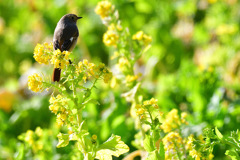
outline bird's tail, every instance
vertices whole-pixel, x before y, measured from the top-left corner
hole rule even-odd
[[[59,68],[54,68],[53,72],[52,81],[55,82],[55,81],[59,82],[60,80],[61,73],[61,69]]]

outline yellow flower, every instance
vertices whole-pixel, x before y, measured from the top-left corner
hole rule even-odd
[[[168,157],[172,157],[172,159],[173,159],[177,158],[178,159],[177,157],[183,150],[182,146],[183,142],[182,137],[178,134],[180,133],[175,132],[171,132],[167,134],[162,140],[164,145],[165,155],[166,157],[164,158]]]
[[[137,115],[142,115],[145,111],[145,109],[141,108],[139,108],[136,112]]]
[[[39,127],[38,126],[35,130],[36,135],[40,137],[44,136],[43,135],[43,130]]]
[[[59,68],[63,69],[65,66],[69,64],[69,58],[70,52],[66,51],[61,52],[59,49],[57,51],[56,49],[53,53],[53,55],[51,59],[51,64],[55,65],[54,66],[54,68]]]
[[[65,112],[66,109],[65,108],[68,104],[69,103],[69,99],[62,96],[62,95],[59,94],[55,97],[52,96],[49,101],[50,103],[49,110],[53,112],[55,114],[57,114],[58,111]]]
[[[170,132],[170,131],[179,127],[181,123],[180,119],[178,115],[178,110],[174,109],[173,109],[167,114],[166,118],[163,123],[160,127],[162,128],[165,133]]]
[[[36,61],[41,64],[48,64],[50,59],[51,59],[53,49],[53,45],[51,42],[50,44],[45,42],[43,45],[39,44],[37,44],[34,50],[34,56],[33,56]]]
[[[58,114],[57,117],[56,121],[58,126],[62,126],[67,118],[67,114],[65,113],[60,113],[62,114]]]
[[[144,35],[143,31],[139,31],[131,37],[133,38],[131,39],[135,40],[139,40],[139,41],[143,39],[143,35]]]
[[[157,105],[158,100],[154,98],[149,99],[151,100],[147,100],[142,103],[145,105]]]
[[[186,112],[182,112],[181,115],[181,123],[186,124],[188,124],[187,120],[186,122],[187,113]]]
[[[111,55],[111,60],[112,60],[118,57],[119,56],[119,52],[115,51],[113,55],[112,57]]]
[[[103,77],[104,79],[104,83],[107,83],[111,80],[112,76],[112,72],[107,71],[109,72],[107,73],[105,73]]]
[[[136,81],[138,78],[138,76],[136,75],[127,75],[126,78],[126,82],[129,83]]]
[[[130,67],[130,63],[127,58],[123,57],[121,57],[120,59],[119,57],[118,64],[117,65],[119,69],[123,72],[128,71]]]
[[[95,135],[92,135],[92,139],[95,140],[97,140],[97,135],[93,134]]]
[[[103,37],[103,41],[105,45],[110,46],[116,46],[117,42],[119,38],[119,37],[116,32],[117,31],[109,30],[105,33],[104,33]]]
[[[152,38],[146,34],[145,35],[143,31],[138,31],[137,33],[132,36],[133,41],[134,40],[143,41],[144,45],[147,45],[152,42]]]
[[[42,92],[43,90],[42,76],[41,78],[37,73],[33,73],[35,74],[29,76],[28,79],[28,88],[33,91],[36,92],[40,92],[38,91]]]
[[[193,156],[191,157],[196,159],[194,160],[200,160],[201,158],[201,153],[198,152],[194,149],[192,149],[189,153],[190,156]]]
[[[33,137],[34,133],[32,130],[28,130],[26,133],[25,138],[24,140],[26,140],[24,141],[31,145],[33,145],[34,141]]]
[[[104,18],[109,16],[112,10],[112,4],[108,1],[101,1],[100,3],[99,1],[95,9],[95,13],[101,16],[102,19],[104,19]]]

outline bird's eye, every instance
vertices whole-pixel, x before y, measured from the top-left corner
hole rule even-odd
[[[74,20],[74,17],[72,17],[72,20]]]

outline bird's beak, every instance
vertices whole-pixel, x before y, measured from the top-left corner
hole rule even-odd
[[[77,17],[77,19],[80,19],[84,17],[82,17]]]

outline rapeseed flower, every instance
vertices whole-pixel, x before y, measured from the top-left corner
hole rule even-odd
[[[103,19],[107,17],[111,14],[112,10],[112,4],[108,1],[100,1],[102,2],[98,2],[97,7],[96,5],[95,12],[96,14],[101,15],[99,16]]]
[[[53,55],[50,61],[52,62],[50,63],[54,65],[54,68],[58,68],[62,69],[67,65],[69,64],[69,56],[71,52],[65,51],[61,52],[58,48],[58,50],[55,50],[53,53]]]
[[[53,46],[53,45],[51,42],[50,44],[45,42],[42,46],[42,44],[37,44],[34,50],[34,56],[33,56],[36,61],[41,64],[49,64],[49,62],[52,56]]]
[[[152,42],[152,38],[146,34],[142,31],[139,31],[131,37],[133,38],[131,39],[141,41],[145,44],[143,45],[147,45],[151,43]]]
[[[35,74],[28,76],[28,88],[33,91],[36,92],[40,92],[38,91],[42,92],[43,90],[43,86],[42,77],[40,77],[37,73],[33,73]]]

